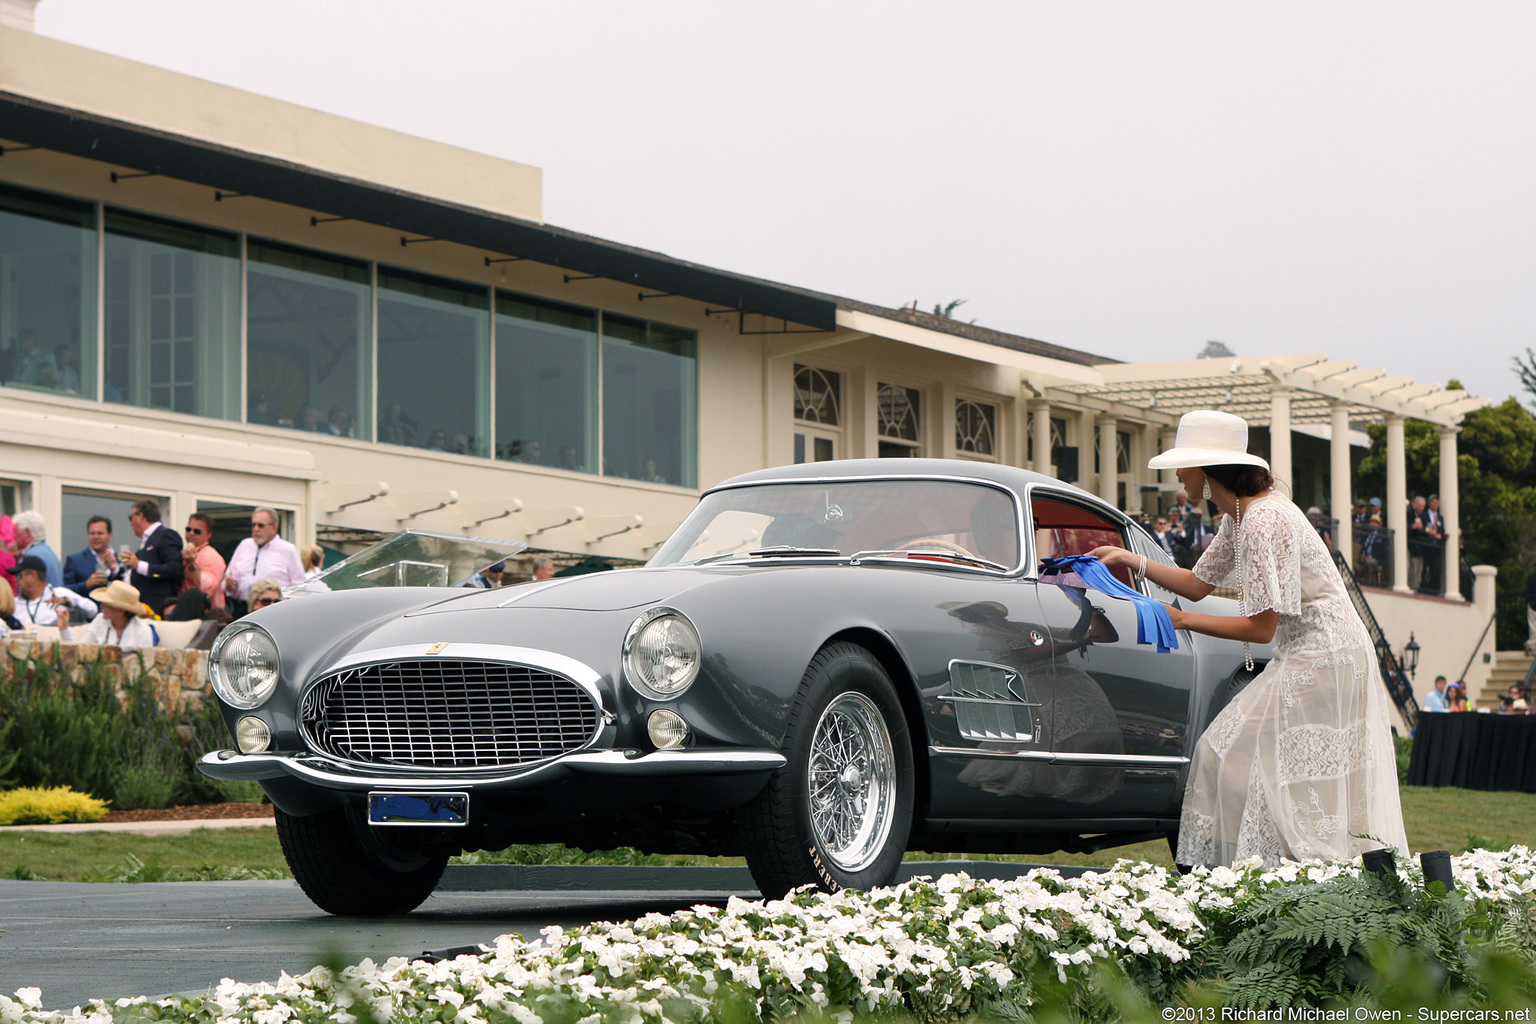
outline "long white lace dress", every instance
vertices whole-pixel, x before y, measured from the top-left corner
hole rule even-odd
[[[1268,865],[1311,858],[1344,859],[1388,845],[1407,855],[1385,690],[1366,630],[1351,603],[1328,550],[1302,512],[1282,495],[1242,500],[1240,546],[1229,515],[1192,571],[1211,586],[1241,586],[1244,615],[1273,608],[1279,614],[1274,659],[1220,714],[1197,742],[1184,799],[1176,862],[1187,865],[1225,865],[1258,855]]]

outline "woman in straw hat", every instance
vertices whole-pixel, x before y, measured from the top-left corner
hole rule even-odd
[[[84,634],[78,638],[71,636],[67,608],[59,615],[60,636],[62,640],[112,645],[122,647],[152,647],[158,645],[158,638],[151,624],[138,616],[144,610],[138,590],[125,581],[115,580],[106,586],[92,591],[90,596],[100,607],[100,612],[85,628]]]
[[[1173,469],[1189,492],[1214,502],[1224,514],[1218,534],[1191,570],[1155,563],[1115,546],[1091,552],[1111,566],[1127,566],[1180,597],[1196,602],[1223,584],[1238,592],[1238,615],[1219,616],[1169,609],[1176,628],[1249,643],[1274,643],[1274,659],[1216,718],[1194,746],[1175,859],[1179,865],[1221,865],[1256,856],[1271,865],[1282,859],[1345,859],[1386,845],[1407,854],[1386,700],[1371,643],[1324,542],[1299,508],[1275,491],[1267,462],[1247,452],[1247,423],[1238,416],[1214,411],[1196,411],[1182,416],[1174,448],[1150,460],[1149,469]]]

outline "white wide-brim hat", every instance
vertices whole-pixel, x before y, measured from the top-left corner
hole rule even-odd
[[[107,586],[90,591],[90,598],[99,605],[111,607],[137,615],[144,611],[139,590],[122,580],[113,580]]]
[[[1247,452],[1248,425],[1240,416],[1213,410],[1197,410],[1182,415],[1177,431],[1174,448],[1156,455],[1148,463],[1148,469],[1165,470],[1222,465],[1251,465],[1269,469],[1268,461]]]

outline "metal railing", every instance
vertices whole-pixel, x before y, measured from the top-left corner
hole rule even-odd
[[[1343,579],[1346,589],[1366,629],[1376,652],[1382,679],[1393,701],[1399,709],[1410,731],[1416,729],[1420,710],[1413,691],[1412,683],[1395,656],[1350,567],[1346,558],[1335,548],[1330,551]]]
[[[1464,680],[1482,646],[1483,642],[1496,621],[1497,613],[1496,610],[1489,620],[1469,655],[1468,661],[1456,680],[1459,684]],[[1532,666],[1536,669],[1536,659],[1533,659]],[[1528,671],[1527,680],[1529,686],[1530,675]]]

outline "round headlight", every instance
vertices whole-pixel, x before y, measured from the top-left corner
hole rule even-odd
[[[267,750],[271,743],[271,732],[269,727],[263,720],[250,716],[241,717],[235,731],[238,748],[243,753],[257,753]]]
[[[659,750],[669,750],[680,746],[687,740],[688,728],[686,723],[678,714],[663,708],[652,711],[647,720],[647,732],[654,746]]]
[[[210,679],[216,695],[227,704],[240,709],[252,709],[264,703],[271,695],[277,684],[280,673],[278,652],[274,640],[263,630],[256,626],[234,627],[221,634],[210,653]]]
[[[682,693],[698,675],[701,658],[701,644],[696,630],[686,617],[671,608],[656,608],[646,612],[633,622],[624,641],[624,659],[626,678],[638,691],[660,699],[667,699]]]

